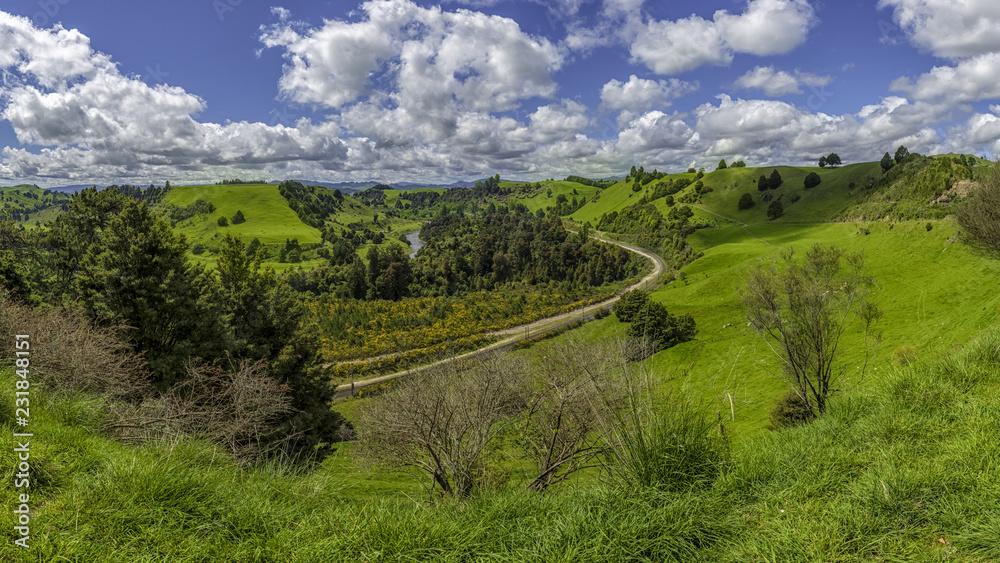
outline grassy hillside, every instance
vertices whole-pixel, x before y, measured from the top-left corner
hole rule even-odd
[[[881,173],[878,163],[860,163],[836,168],[800,167],[730,168],[705,174],[701,180],[705,186],[713,190],[698,198],[692,185],[672,196],[676,202],[683,202],[687,197],[711,216],[725,216],[741,223],[751,224],[768,221],[766,214],[768,203],[761,200],[764,193],[782,202],[786,213],[776,221],[780,223],[817,222],[833,220],[841,214],[853,203],[862,200],[864,183],[879,177]],[[694,181],[696,174],[683,173],[670,175],[645,185],[642,191],[633,193],[631,183],[620,182],[604,191],[596,202],[589,203],[571,216],[574,221],[596,223],[602,214],[618,211],[636,203],[644,194],[653,195],[658,185],[684,178]],[[779,188],[762,192],[757,190],[757,181],[760,175],[770,175],[773,170],[778,170],[783,182]],[[739,210],[737,204],[743,193],[750,193],[757,205],[747,210]],[[810,189],[804,188],[804,177],[815,171],[823,180],[820,185]],[[662,210],[664,198],[653,200]],[[798,196],[798,201],[792,202],[793,196]]]
[[[297,238],[304,244],[320,242],[320,231],[301,222],[274,185],[263,184],[259,185],[232,185],[173,187],[164,198],[164,202],[181,207],[192,205],[199,199],[207,200],[215,206],[215,213],[199,215],[175,225],[175,230],[187,236],[189,241],[208,241],[221,238],[222,234],[229,233],[248,240],[258,237],[263,244],[283,244],[287,238]],[[218,219],[223,216],[230,221],[237,211],[241,211],[246,219],[245,223],[224,227],[218,226]]]
[[[297,239],[302,244],[313,244],[322,241],[319,230],[304,224],[290,208],[274,184],[256,185],[224,185],[172,187],[164,198],[164,203],[180,207],[191,206],[201,199],[210,202],[215,208],[214,212],[195,215],[174,225],[175,231],[183,234],[191,245],[202,243],[205,247],[205,253],[192,256],[194,260],[212,268],[215,262],[214,254],[226,233],[242,238],[247,243],[256,238],[271,251],[283,245],[287,239]],[[232,217],[240,210],[247,221],[240,224],[232,224]],[[224,216],[229,222],[228,226],[220,226],[217,221]],[[275,264],[281,269],[292,266]],[[299,265],[308,267],[310,263],[305,262]]]
[[[20,185],[11,187],[0,187],[0,211],[18,216],[20,222],[28,226],[34,226],[36,222],[43,224],[53,220],[61,211],[62,205],[68,203],[71,197],[67,194],[45,190],[32,185]]]
[[[677,492],[618,489],[604,483],[580,488],[571,484],[545,494],[529,493],[516,483],[498,484],[465,502],[442,501],[429,507],[401,475],[378,474],[359,464],[343,449],[315,472],[299,473],[272,466],[238,469],[217,448],[185,439],[140,447],[119,444],[97,433],[102,417],[99,402],[79,396],[54,397],[33,392],[32,427],[31,549],[15,547],[11,509],[0,515],[6,539],[0,546],[0,559],[11,562],[48,560],[109,561],[561,561],[937,561],[982,562],[1000,559],[996,533],[1000,523],[1000,447],[994,437],[1000,426],[1000,335],[992,331],[967,348],[908,367],[887,369],[867,393],[839,401],[825,418],[807,426],[757,436],[733,447],[712,481]],[[0,492],[7,507],[19,506],[10,485]],[[14,432],[10,407],[0,411],[5,432]],[[0,453],[7,468],[16,464],[11,447]],[[14,402],[8,386],[0,392],[4,406]]]
[[[500,182],[501,187],[514,187],[516,191],[512,196],[508,198],[508,203],[520,203],[526,206],[529,211],[534,212],[540,209],[546,209],[556,206],[558,195],[565,195],[570,202],[575,197],[581,200],[588,200],[601,190],[595,187],[568,181],[545,181],[540,183],[540,188],[525,188],[523,184],[511,182]]]

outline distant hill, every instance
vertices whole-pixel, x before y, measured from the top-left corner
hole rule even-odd
[[[404,182],[398,183],[377,181],[353,182],[338,182],[334,183],[311,180],[307,180],[291,179],[307,186],[319,186],[334,189],[338,189],[346,193],[356,193],[361,192],[379,184],[389,185],[396,189],[405,191],[422,188],[442,188],[447,189],[459,187],[471,188],[476,182],[482,180],[464,181],[459,181],[448,184],[416,183]],[[281,181],[275,181],[271,184],[279,184]]]

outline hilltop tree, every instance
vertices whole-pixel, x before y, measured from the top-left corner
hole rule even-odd
[[[894,158],[896,164],[901,164],[903,160],[905,160],[910,154],[908,150],[905,146],[900,145],[897,149],[895,153]]]
[[[829,396],[843,389],[848,382],[847,374],[851,372],[846,365],[837,365],[840,338],[853,323],[860,328],[864,337],[864,359],[852,375],[864,376],[874,362],[879,336],[872,331],[882,314],[869,297],[875,284],[865,267],[861,253],[844,254],[838,247],[817,245],[808,250],[802,263],[795,262],[792,248],[783,254],[779,262],[762,263],[750,272],[741,291],[741,298],[750,324],[762,337],[779,359],[783,372],[811,418],[826,413]]]
[[[717,167],[717,170],[727,169],[727,165],[725,159],[721,159]]]
[[[828,166],[834,167],[838,166],[842,164],[841,158],[836,153],[832,153],[826,157],[826,162]]]
[[[820,168],[824,168],[828,165],[826,156],[821,156],[818,161],[818,165]]]
[[[783,182],[783,181],[778,171],[775,168],[770,175],[768,179],[768,187],[771,189],[777,189]]]
[[[894,167],[896,163],[887,151],[882,158],[880,162],[881,167],[884,173],[888,172],[892,168]]]

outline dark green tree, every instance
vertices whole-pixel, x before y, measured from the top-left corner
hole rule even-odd
[[[900,145],[895,152],[894,160],[898,164],[902,163],[902,161],[906,159],[910,154],[908,150],[905,146]]]
[[[841,158],[836,153],[832,153],[826,157],[826,162],[829,166],[834,167],[838,166],[842,164]]]
[[[240,224],[246,222],[246,220],[241,210],[238,210],[231,219],[231,223],[234,225]]]
[[[355,299],[365,299],[368,291],[368,284],[366,268],[362,260],[357,254],[352,254],[353,257],[348,268],[346,281],[348,294]]]
[[[717,170],[727,169],[727,165],[725,159],[721,159],[717,167]]]
[[[821,168],[825,168],[828,164],[826,156],[821,156],[818,162],[818,166]]]
[[[822,180],[820,176],[814,172],[810,172],[804,179],[804,188],[809,189],[814,187],[820,184]]]
[[[284,422],[278,434],[271,439],[286,440],[295,452],[307,452],[320,443],[331,443],[338,440],[338,431],[344,420],[327,405],[333,398],[333,390],[322,374],[316,330],[308,325],[306,307],[293,291],[270,268],[262,267],[262,254],[249,255],[239,238],[227,235],[220,247],[216,296],[228,328],[228,349],[237,357],[265,361],[271,377],[289,388],[294,411]]]
[[[166,221],[153,213],[144,203],[129,200],[103,231],[99,242],[91,245],[82,259],[76,280],[82,305],[87,315],[103,325],[123,325],[129,327],[128,335],[136,350],[144,353],[157,383],[166,386],[183,376],[185,362],[194,357],[214,357],[221,353],[221,333],[217,320],[219,315],[203,297],[208,281],[202,270],[191,267],[186,258],[187,245],[183,238],[175,235]]]
[[[650,302],[649,296],[645,291],[639,290],[630,290],[622,295],[615,303],[612,308],[612,311],[621,322],[632,322]]]
[[[229,224],[228,219],[225,217],[219,217],[217,221],[218,226],[223,227],[227,227]]]
[[[880,162],[881,167],[884,173],[888,172],[892,168],[894,167],[896,163],[887,151],[882,158]]]
[[[738,204],[738,210],[744,210],[752,208],[755,204],[753,197],[748,193],[744,193],[740,198]]]
[[[757,186],[759,191],[766,191],[769,187],[769,182],[767,176],[761,175],[758,180]]]
[[[769,206],[767,211],[767,215],[768,219],[773,220],[778,218],[783,215],[783,206],[779,200],[774,200]]]
[[[771,189],[777,189],[781,185],[783,181],[778,171],[775,168],[770,175],[768,179],[768,187]]]
[[[662,350],[690,340],[694,337],[697,331],[694,319],[689,315],[676,316],[669,313],[663,304],[650,301],[633,319],[627,330],[628,336],[652,344],[652,351]]]

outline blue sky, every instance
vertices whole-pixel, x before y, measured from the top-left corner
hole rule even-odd
[[[621,175],[633,165],[671,171],[741,159],[751,165],[806,164],[835,151],[847,162],[877,159],[902,144],[919,153],[965,152],[996,158],[1000,141],[1000,6],[990,0],[892,0],[837,2],[806,0],[739,0],[655,2],[648,0],[453,0],[438,4],[414,0],[258,3],[247,0],[193,0],[157,1],[5,0],[0,21],[0,184],[204,183],[231,177],[336,181],[451,182],[500,173],[503,178],[533,180],[577,174],[594,177]]]

